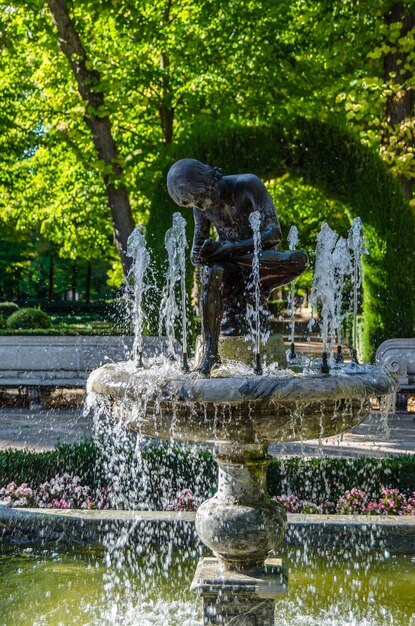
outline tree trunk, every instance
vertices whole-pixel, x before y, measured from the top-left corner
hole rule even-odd
[[[160,56],[160,66],[162,70],[166,70],[163,77],[163,81],[162,102],[159,108],[159,114],[164,144],[167,145],[171,143],[173,139],[174,123],[174,109],[170,102],[172,97],[171,86],[167,71],[170,65],[169,57],[163,53]],[[164,17],[168,20],[168,15]]]
[[[53,300],[54,282],[54,259],[53,255],[50,255],[49,260],[49,269],[48,290],[48,300],[51,301]]]
[[[73,302],[76,301],[77,291],[76,293],[77,285],[77,266],[76,262],[74,262],[71,267],[71,299]]]
[[[88,262],[87,268],[86,281],[85,296],[85,300],[88,305],[90,304],[91,290],[92,267],[92,266],[91,262]]]
[[[120,255],[125,275],[128,271],[131,261],[126,255],[128,237],[134,228],[134,223],[127,189],[122,183],[122,169],[117,162],[117,148],[112,134],[110,119],[105,113],[104,94],[99,90],[100,76],[96,70],[87,68],[91,65],[70,17],[65,0],[48,0],[49,8],[59,36],[59,46],[68,59],[77,82],[80,95],[86,104],[85,121],[91,131],[94,144],[99,158],[107,166],[103,174],[104,183],[111,212],[114,231],[114,240]]]
[[[388,97],[386,114],[388,123],[391,129],[390,134],[406,119],[414,116],[415,97],[415,93],[414,89],[405,87],[404,84],[411,76],[409,71],[404,68],[409,54],[396,51],[391,51],[385,56],[384,65],[386,82],[395,85],[402,86],[397,92]],[[407,12],[401,3],[397,2],[391,8],[386,16],[387,25],[401,21],[402,25],[400,37],[405,37],[415,26],[415,15]],[[402,191],[409,200],[413,197],[413,180],[402,176],[398,176]],[[408,146],[415,146],[414,139],[410,140],[406,142]],[[384,138],[388,142],[388,136]]]

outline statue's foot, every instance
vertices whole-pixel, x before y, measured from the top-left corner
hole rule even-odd
[[[214,354],[206,354],[202,359],[198,366],[195,369],[195,371],[205,376],[209,376],[213,367],[221,364],[221,360],[219,356]]]

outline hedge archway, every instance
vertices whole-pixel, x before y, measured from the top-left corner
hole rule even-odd
[[[164,239],[162,235],[171,223],[171,214],[177,209],[168,197],[165,181],[165,175],[171,163],[180,158],[191,157],[223,167],[224,173],[253,172],[264,180],[277,177],[283,170],[302,177],[307,183],[319,188],[328,196],[337,199],[349,207],[353,216],[361,216],[371,252],[364,265],[364,355],[366,360],[372,360],[377,347],[388,337],[412,337],[414,328],[415,238],[415,216],[397,182],[388,171],[376,152],[363,146],[355,136],[341,129],[315,120],[298,119],[294,122],[272,126],[211,128],[208,134],[195,132],[183,142],[170,147],[163,156],[163,163],[158,164],[164,176],[154,192],[148,231],[154,237],[152,246],[159,249]]]

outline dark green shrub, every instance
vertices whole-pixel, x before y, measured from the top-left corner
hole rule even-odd
[[[58,474],[67,473],[80,476],[82,483],[91,487],[100,485],[103,478],[99,473],[98,452],[97,448],[92,441],[86,440],[75,445],[57,444],[53,451],[39,452],[9,449],[0,451],[0,488],[11,482],[18,484],[26,482],[31,486],[37,486]]]
[[[348,489],[357,488],[365,490],[371,498],[378,499],[382,487],[395,488],[407,495],[415,491],[415,456],[401,455],[382,459],[366,458],[349,459],[332,457],[305,459],[297,456],[286,459],[273,459],[268,469],[268,490],[271,496],[294,493],[298,498],[316,503],[335,501]],[[55,450],[41,453],[9,449],[0,452],[0,488],[13,481],[17,484],[27,482],[31,487],[36,486],[58,474],[67,473],[80,476],[83,484],[93,487],[109,484],[103,469],[103,460],[97,445],[87,440],[74,445],[58,444]],[[164,444],[146,448],[142,450],[143,468],[151,505],[160,508],[160,502],[165,501],[168,496],[172,501],[183,488],[190,488],[203,499],[208,497],[210,492],[216,488],[217,467],[210,450],[200,449],[196,452],[187,448]],[[129,465],[136,463],[135,451],[132,447]]]
[[[287,304],[288,304],[287,300],[277,300],[279,299],[275,300],[269,301],[268,306],[270,311],[273,315],[277,317],[287,308]]]
[[[88,303],[84,301],[69,301],[63,300],[55,301],[51,301],[44,299],[28,299],[21,302],[22,307],[40,308],[49,314],[76,315],[90,314],[104,316],[113,314],[117,307],[117,300],[113,299],[105,300],[99,300]]]
[[[50,318],[46,313],[39,309],[25,308],[17,311],[10,316],[7,321],[7,328],[14,329],[46,329],[51,328],[52,324]]]
[[[44,329],[42,328],[20,329],[11,329],[2,327],[0,322],[0,336],[24,335],[27,336],[119,336],[121,333],[113,329],[99,329],[64,327],[66,328],[56,327]]]
[[[274,459],[268,469],[268,490],[271,496],[282,494],[294,493],[298,498],[318,503],[326,500],[334,501],[347,490],[354,488],[365,490],[371,498],[379,498],[381,487],[394,488],[408,495],[415,491],[415,457],[408,455],[379,459],[362,457],[354,459],[335,458],[331,457],[304,459],[300,457],[294,457],[286,459]]]
[[[5,320],[14,313],[19,310],[19,309],[18,305],[13,302],[0,302],[0,319]]]

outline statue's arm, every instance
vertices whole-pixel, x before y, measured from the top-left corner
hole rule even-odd
[[[194,222],[195,226],[191,255],[191,260],[194,265],[203,265],[202,261],[200,257],[200,251],[202,247],[204,242],[209,238],[210,228],[211,223],[203,213],[203,212],[196,208],[193,209]]]
[[[253,252],[254,248],[254,244],[253,237],[236,242],[225,242],[215,251],[209,255],[209,260],[214,261],[229,260]],[[261,232],[261,248],[264,250],[270,249],[276,246],[279,242],[281,238],[281,232],[277,227],[273,226]]]

